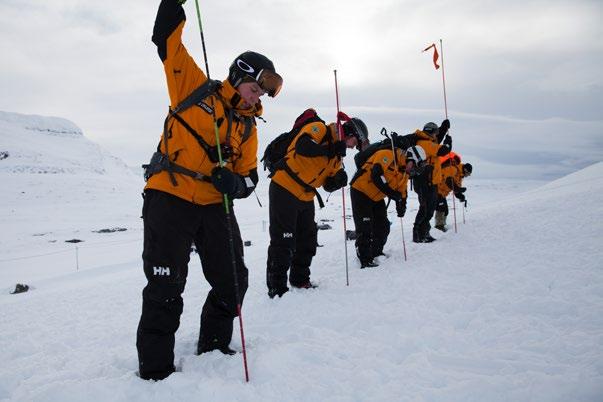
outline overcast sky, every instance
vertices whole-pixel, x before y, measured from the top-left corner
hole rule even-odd
[[[439,122],[445,117],[441,73],[433,68],[430,54],[420,52],[429,44],[443,40],[448,105],[455,148],[492,172],[527,171],[553,177],[603,159],[603,82],[600,71],[603,64],[603,2],[582,0],[429,1],[417,0],[358,1],[310,0],[200,1],[211,76],[223,80],[234,57],[245,50],[254,50],[269,56],[284,79],[284,89],[277,98],[264,100],[266,124],[260,123],[261,144],[289,127],[296,116],[307,107],[315,107],[326,120],[333,120],[335,113],[333,70],[338,69],[341,109],[366,120],[374,139],[382,126],[403,133],[410,132],[429,121]],[[0,0],[0,110],[65,117],[82,128],[86,136],[134,166],[146,161],[156,147],[168,103],[161,61],[150,38],[159,1],[98,1],[54,0],[48,1]],[[185,5],[188,20],[183,41],[200,66],[204,66],[194,1],[190,0]]]

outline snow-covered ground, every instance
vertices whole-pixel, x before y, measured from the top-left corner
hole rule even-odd
[[[251,280],[243,309],[251,382],[245,384],[241,355],[226,357],[217,352],[194,356],[200,310],[208,290],[197,256],[192,256],[180,328],[176,337],[176,362],[181,370],[160,383],[146,382],[136,377],[137,363],[135,337],[145,280],[141,269],[142,225],[140,218],[142,179],[86,140],[72,122],[0,114],[0,151],[10,155],[0,161],[3,194],[0,200],[0,401],[163,401],[167,400],[260,401],[603,401],[603,162],[553,182],[485,180],[479,178],[479,165],[467,182],[469,207],[465,213],[457,209],[458,233],[431,231],[439,240],[432,244],[410,243],[412,223],[418,204],[413,194],[403,224],[408,260],[404,260],[401,225],[392,206],[390,216],[394,226],[385,251],[392,255],[373,270],[360,270],[351,241],[348,245],[350,286],[346,286],[341,193],[332,194],[325,208],[316,214],[334,228],[318,232],[320,247],[311,268],[319,289],[291,291],[277,301],[267,298],[264,282],[267,243],[267,181],[262,179],[257,193],[264,206],[260,207],[254,197],[237,202],[235,208],[244,239],[253,241],[245,252]],[[9,295],[18,281],[32,287],[28,293]],[[237,325],[232,347],[241,350]],[[120,229],[110,233],[97,233],[102,229]]]

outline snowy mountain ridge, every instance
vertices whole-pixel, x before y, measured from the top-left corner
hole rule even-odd
[[[72,122],[66,119],[58,117],[52,117],[36,115],[27,115],[2,111],[0,111],[0,122],[5,122],[17,127],[22,127],[28,130],[46,132],[55,135],[83,136],[82,130]]]
[[[125,163],[112,155],[85,137],[82,130],[75,124],[67,119],[34,115],[26,115],[0,111],[0,152],[2,156],[0,160],[0,172],[11,173],[60,174],[79,174],[83,173],[128,175],[132,174]]]

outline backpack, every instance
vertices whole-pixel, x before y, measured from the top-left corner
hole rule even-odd
[[[213,110],[203,102],[208,97],[217,93],[221,86],[221,81],[207,79],[201,86],[194,90],[174,108],[170,108],[167,116],[164,122],[164,128],[161,139],[157,147],[157,151],[153,154],[149,163],[143,165],[145,182],[153,175],[162,171],[168,171],[172,186],[177,186],[178,184],[173,173],[177,173],[189,176],[197,180],[206,181],[210,181],[209,177],[179,165],[169,159],[168,140],[171,136],[168,126],[169,121],[173,118],[179,122],[195,139],[207,154],[210,160],[214,163],[219,162],[218,146],[211,146],[178,114],[196,105],[202,108],[208,113],[213,114]],[[230,128],[232,119],[235,118],[232,112],[227,116],[228,124],[227,142],[220,145],[223,157],[227,158],[232,155],[232,150],[229,144]],[[242,136],[242,142],[246,141],[249,137],[253,126],[256,123],[252,117],[236,117],[239,121],[242,120],[245,125],[244,132]],[[165,145],[165,153],[161,153],[160,146],[163,141]]]
[[[460,165],[461,163],[461,156],[451,151],[447,155],[439,157],[440,163],[442,168],[446,167],[454,163],[456,165]]]
[[[357,169],[360,169],[374,153],[380,150],[392,148],[392,140],[388,138],[372,144],[354,156],[354,159]],[[410,134],[402,136],[398,136],[392,133],[395,147],[404,150],[412,146],[416,145],[418,138],[415,134]]]
[[[325,123],[317,114],[317,112],[313,109],[309,108],[297,117],[291,130],[283,133],[279,135],[268,144],[264,152],[261,162],[263,162],[264,170],[268,170],[272,176],[275,173],[277,169],[284,167],[284,160],[288,149],[292,141],[299,133],[302,127],[309,123],[318,122]]]

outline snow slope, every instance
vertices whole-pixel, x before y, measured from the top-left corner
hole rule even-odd
[[[64,241],[74,239],[87,240],[79,245],[86,248],[92,243],[105,243],[112,240],[113,234],[95,233],[100,230],[121,227],[135,231],[122,232],[122,239],[134,235],[137,240],[140,235],[140,226],[139,222],[142,179],[131,172],[125,164],[85,137],[82,132],[74,123],[61,118],[25,115],[0,111],[0,155],[5,155],[0,161],[0,179],[3,185],[3,193],[0,199],[0,221],[2,225],[0,236],[0,287],[19,281],[55,275],[68,265],[69,270],[75,267],[74,247]],[[40,258],[30,258],[38,254]],[[2,270],[7,265],[11,268]]]
[[[62,118],[31,115],[25,115],[0,111],[0,152],[9,154],[5,159],[1,159],[0,172],[25,173],[67,173],[76,174],[85,172],[98,174],[113,173],[120,173],[127,167],[122,161],[103,150],[96,144],[86,139],[80,128],[70,121]]]
[[[314,290],[293,290],[277,301],[268,299],[264,283],[267,241],[267,207],[260,208],[254,198],[237,202],[235,208],[244,238],[253,244],[245,249],[251,284],[243,308],[251,382],[244,383],[241,355],[226,357],[217,352],[194,356],[200,310],[208,290],[196,255],[192,255],[181,325],[176,337],[176,359],[181,371],[158,383],[141,381],[135,374],[137,367],[135,336],[144,282],[141,266],[140,180],[124,174],[92,172],[39,175],[36,183],[31,173],[2,173],[9,193],[3,200],[2,224],[0,251],[0,401],[133,401],[198,400],[235,401],[603,401],[603,202],[603,162],[542,186],[467,180],[469,205],[464,225],[458,209],[458,233],[432,231],[439,240],[432,244],[415,244],[408,241],[418,202],[412,197],[404,224],[408,261],[404,261],[400,223],[391,207],[392,233],[385,251],[392,255],[373,270],[359,270],[352,243],[348,243],[350,285],[346,287],[340,193],[333,194],[316,218],[327,220],[334,230],[319,231],[319,247],[311,275],[320,287]],[[7,293],[16,281],[26,281],[34,290],[14,296]],[[63,241],[74,236],[81,238],[78,270],[75,269],[75,246]],[[129,230],[101,235],[92,230],[118,225]],[[267,182],[262,180],[257,194],[267,204]],[[241,349],[237,325],[232,346]],[[60,176],[63,181],[44,180]],[[32,194],[20,197],[20,191]]]

